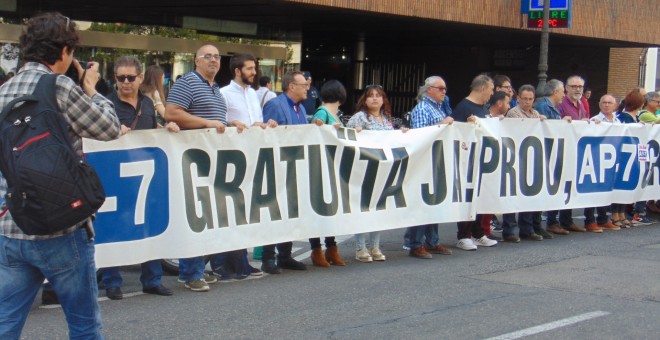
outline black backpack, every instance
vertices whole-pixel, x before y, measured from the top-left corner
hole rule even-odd
[[[47,235],[73,226],[85,220],[95,213],[105,200],[105,193],[99,178],[94,169],[78,156],[72,146],[68,136],[69,125],[58,109],[55,86],[57,75],[42,75],[33,93],[13,100],[5,106],[0,114],[0,169],[9,186],[5,197],[7,207],[18,227],[28,235]],[[24,102],[21,106],[13,108],[19,102]]]

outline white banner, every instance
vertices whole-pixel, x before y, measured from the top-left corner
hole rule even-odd
[[[153,259],[188,257],[312,237],[351,234],[431,223],[472,220],[476,213],[525,211],[606,205],[613,202],[627,203],[642,199],[658,198],[658,139],[659,127],[599,124],[580,122],[486,119],[475,125],[457,123],[447,126],[401,131],[356,131],[325,126],[283,126],[273,129],[252,128],[240,134],[231,128],[221,135],[210,129],[170,133],[164,130],[134,131],[116,141],[104,142],[85,140],[85,153],[102,178],[108,199],[97,215],[97,266],[102,267],[138,263]]]

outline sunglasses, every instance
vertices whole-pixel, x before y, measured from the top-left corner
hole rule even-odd
[[[125,82],[127,80],[132,83],[133,82],[136,80],[137,76],[138,75],[122,75],[120,76],[116,76],[116,79],[121,83]]]
[[[365,90],[369,90],[373,88],[383,89],[384,88],[380,85],[376,84],[374,85],[367,85],[365,88]]]

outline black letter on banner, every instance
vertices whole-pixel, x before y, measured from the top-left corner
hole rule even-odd
[[[474,171],[474,165],[476,149],[476,142],[472,142],[471,145],[468,162],[467,179],[467,183],[469,184],[473,183]],[[466,202],[472,202],[473,198],[474,188],[466,188]]]
[[[547,190],[550,195],[554,195],[558,193],[563,167],[564,143],[564,138],[558,139],[557,148],[558,146],[556,163],[554,167],[554,171],[551,177],[550,172],[550,158],[554,143],[554,138],[545,138],[544,141],[545,156],[546,170],[546,184]]]
[[[402,185],[405,178],[409,156],[405,148],[396,148],[392,149],[394,160],[391,170],[382,193],[377,204],[377,210],[384,210],[386,207],[386,200],[388,196],[394,196],[395,200],[395,204],[397,208],[402,207],[406,207],[405,197],[402,189]],[[391,186],[399,170],[400,170],[396,185]]]
[[[453,179],[454,181],[452,202],[462,202],[462,185],[460,179],[460,146],[461,142],[455,139],[454,144],[454,160]]]
[[[479,187],[478,194],[480,194],[480,190],[483,183],[482,180],[482,175],[486,173],[492,173],[496,170],[499,163],[500,153],[499,143],[497,139],[493,137],[482,137],[482,148],[480,158],[479,181]],[[491,158],[486,164],[485,162],[486,150],[491,150]]]
[[[642,183],[642,188],[645,188],[650,185],[654,185],[654,174],[660,172],[660,157],[658,157],[660,150],[660,146],[656,140],[649,140],[648,145],[648,156],[651,161],[651,155],[657,156],[655,164],[646,163],[645,170]]]
[[[444,159],[443,140],[435,140],[432,146],[432,165],[433,177],[432,181],[433,185],[433,195],[430,191],[430,185],[427,183],[422,184],[421,189],[421,194],[424,202],[428,205],[436,205],[441,203],[445,200],[447,193],[446,175],[445,168]]]
[[[349,183],[350,179],[355,156],[355,147],[351,146],[346,146],[343,150],[339,168],[340,182],[340,188],[342,199],[342,205],[344,213],[351,213],[350,202],[350,196]]]
[[[287,194],[287,198],[288,218],[299,218],[297,180],[297,173],[295,163],[298,160],[304,159],[304,146],[291,146],[289,147],[282,147],[280,150],[280,161],[284,161],[287,163],[286,178],[285,182]]]
[[[367,160],[367,167],[361,189],[361,199],[360,204],[362,213],[363,212],[369,211],[369,207],[373,193],[379,165],[380,161],[386,160],[385,152],[381,149],[360,148],[360,160]]]
[[[510,196],[516,196],[516,172],[514,166],[516,158],[515,148],[515,144],[512,138],[504,137],[502,139],[501,175],[500,192],[501,197],[506,197],[506,184],[507,180],[506,176],[508,175],[510,184]],[[511,158],[509,161],[508,159],[510,154]]]
[[[316,213],[322,216],[332,216],[337,213],[338,205],[338,199],[336,177],[334,165],[335,154],[337,146],[333,145],[325,145],[326,152],[327,170],[330,181],[331,201],[329,204],[324,201],[322,165],[320,151],[320,145],[308,145],[309,162],[309,175],[310,197],[312,207]]]
[[[240,150],[218,150],[217,155],[217,163],[216,176],[214,182],[216,205],[220,227],[225,227],[229,225],[228,219],[227,202],[227,197],[231,197],[234,207],[235,216],[237,225],[243,225],[247,224],[244,193],[239,187],[244,180],[246,169],[246,157]],[[228,164],[233,164],[235,168],[234,177],[230,182],[226,182]]]
[[[520,147],[519,156],[520,160],[519,165],[519,177],[521,193],[525,196],[535,196],[541,191],[543,184],[543,156],[542,145],[539,139],[533,136],[529,136],[523,140]],[[531,184],[527,184],[528,156],[528,148],[532,148],[534,153],[533,164],[533,180]]]
[[[198,233],[201,232],[208,226],[209,229],[213,229],[213,217],[211,208],[210,191],[209,187],[196,187],[197,200],[201,203],[202,213],[201,217],[197,217],[195,195],[193,184],[193,177],[191,171],[191,164],[197,164],[197,173],[195,177],[205,177],[209,176],[210,168],[210,158],[208,154],[202,150],[196,149],[187,149],[182,156],[182,169],[184,188],[184,197],[187,221],[191,230]]]
[[[337,138],[340,139],[344,139],[344,140],[348,138],[348,140],[356,141],[356,133],[354,129],[348,129],[341,127],[336,129]]]
[[[260,209],[267,206],[272,221],[281,220],[280,208],[277,200],[276,193],[274,159],[273,148],[260,149],[255,172],[253,183],[252,197],[250,211],[250,223],[260,223]],[[262,188],[264,177],[266,181],[266,193],[262,195]]]

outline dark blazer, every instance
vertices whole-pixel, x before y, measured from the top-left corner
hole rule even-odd
[[[264,122],[266,122],[270,119],[272,119],[278,123],[278,125],[294,125],[307,124],[307,118],[306,111],[303,105],[298,105],[299,111],[300,109],[299,115],[293,113],[288,101],[287,95],[283,93],[266,103],[263,109],[263,114]]]

